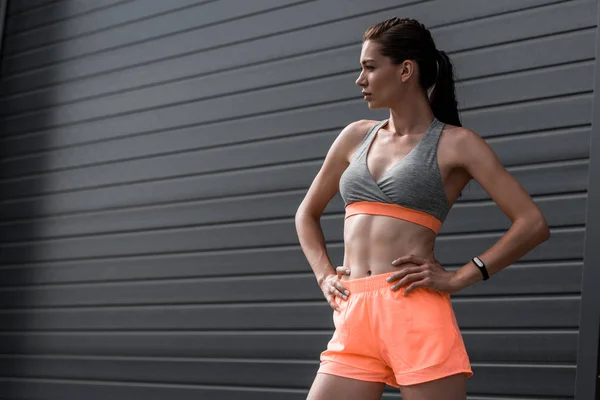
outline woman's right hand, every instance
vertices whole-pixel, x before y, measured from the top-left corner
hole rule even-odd
[[[340,309],[335,300],[335,297],[338,297],[347,300],[347,296],[351,293],[342,285],[341,280],[342,275],[350,275],[350,270],[345,267],[341,266],[336,268],[336,274],[332,274],[326,277],[323,281],[320,286],[323,293],[328,303],[335,311],[339,311]]]

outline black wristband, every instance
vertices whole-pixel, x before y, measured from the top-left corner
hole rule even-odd
[[[485,280],[489,279],[489,275],[485,265],[482,260],[477,257],[474,257],[472,260],[474,264],[475,264],[482,274],[483,276],[483,280]]]

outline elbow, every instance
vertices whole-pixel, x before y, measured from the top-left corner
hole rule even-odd
[[[551,232],[544,217],[542,216],[541,216],[536,219],[536,221],[533,225],[535,228],[535,234],[540,244],[550,239],[551,235]]]
[[[540,229],[540,239],[541,243],[542,243],[550,239],[551,235],[551,233],[548,227],[546,226],[542,229]]]
[[[297,236],[300,238],[312,229],[310,228],[315,225],[315,221],[317,224],[320,218],[315,218],[312,214],[304,210],[299,209],[295,215],[295,224],[294,224]]]
[[[303,218],[304,216],[302,213],[298,212],[295,215],[295,226],[297,231],[298,231],[302,223]]]
[[[546,224],[544,232],[543,241],[546,241],[550,239],[551,238],[551,234],[550,230]]]
[[[297,208],[295,215],[295,222],[297,226],[300,221],[301,221],[306,214],[306,212],[302,206],[302,205]]]
[[[311,217],[312,219],[312,214],[308,212],[305,208],[301,207],[299,207],[296,212],[295,215],[295,225],[298,230],[298,227],[304,223],[307,217]]]
[[[316,210],[312,207],[307,204],[303,201],[296,210],[295,214],[295,218],[296,224],[303,222],[307,218],[319,220],[322,214],[322,210]]]
[[[520,226],[525,236],[529,238],[530,243],[535,247],[549,240],[551,236],[551,232],[546,221],[544,217],[541,213],[536,213],[532,215],[525,216],[519,219],[518,226]]]
[[[300,238],[303,228],[303,214],[298,212],[295,215],[295,225],[294,223],[296,233],[298,237],[299,238]]]

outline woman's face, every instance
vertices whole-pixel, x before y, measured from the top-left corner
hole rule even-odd
[[[412,74],[412,62],[406,61],[401,64],[394,65],[389,58],[384,56],[379,53],[379,43],[368,40],[363,43],[360,59],[362,70],[356,82],[357,85],[361,87],[365,99],[368,103],[369,109],[384,108],[388,108],[395,104],[402,101],[407,89],[405,83]],[[407,77],[406,72],[407,63],[409,69]]]

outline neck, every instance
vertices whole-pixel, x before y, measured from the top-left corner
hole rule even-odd
[[[417,94],[405,97],[412,100],[401,103],[390,108],[390,117],[387,126],[388,129],[400,136],[423,133],[432,123],[434,116],[428,98],[422,91]]]

